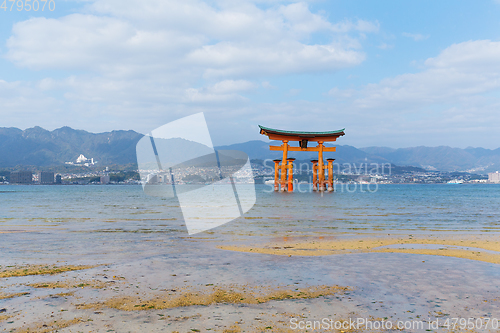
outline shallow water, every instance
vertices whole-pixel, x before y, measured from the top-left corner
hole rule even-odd
[[[291,236],[339,236],[349,234],[433,234],[437,232],[484,233],[498,232],[500,227],[500,186],[490,185],[381,185],[354,189],[339,188],[333,193],[278,193],[270,191],[270,185],[256,185],[257,201],[253,208],[242,217],[212,230],[188,237],[178,203],[173,199],[163,199],[145,195],[140,186],[1,186],[0,232],[10,232],[1,234],[0,251],[13,261],[27,260],[31,258],[53,260],[114,260],[133,257],[138,258],[158,254],[176,253],[179,247],[192,246],[192,240],[208,239],[217,242],[261,242],[278,237]]]
[[[456,314],[493,317],[499,310],[498,302],[483,302],[500,296],[500,265],[456,258],[397,253],[350,254],[318,257],[282,256],[233,252],[217,249],[216,245],[265,243],[290,237],[301,239],[332,239],[357,235],[375,236],[394,235],[445,235],[454,234],[495,235],[500,227],[500,185],[382,185],[353,190],[339,187],[336,193],[278,193],[270,191],[267,185],[256,185],[257,203],[244,216],[210,231],[188,236],[182,217],[182,213],[175,200],[146,196],[140,186],[111,186],[0,186],[0,265],[51,263],[90,264],[107,264],[109,269],[133,282],[143,295],[154,295],[155,290],[183,285],[228,284],[245,284],[261,286],[338,284],[353,287],[354,291],[345,300],[348,308],[361,314],[410,318],[416,313],[427,316],[432,311],[452,311]],[[46,316],[55,304],[18,298],[7,302],[9,307],[32,313],[33,318]],[[46,276],[3,279],[9,292],[30,292],[32,298],[48,292],[27,287],[22,283],[46,281]],[[309,302],[317,314],[337,311],[339,306],[320,300]],[[110,295],[101,291],[89,291],[79,296],[85,298],[102,299]],[[66,275],[103,275],[98,269]]]

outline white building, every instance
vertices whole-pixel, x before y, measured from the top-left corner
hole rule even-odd
[[[87,166],[91,166],[96,164],[98,162],[94,162],[94,159],[92,158],[86,158],[83,154],[79,154],[81,155],[76,159],[76,163],[72,162],[64,162],[67,164],[72,165],[76,165],[83,166],[81,165]]]
[[[488,176],[488,182],[493,183],[500,183],[500,175],[499,171],[494,172],[496,173],[489,173]]]
[[[79,164],[81,164],[86,162],[89,160],[82,154],[76,159],[76,163]]]

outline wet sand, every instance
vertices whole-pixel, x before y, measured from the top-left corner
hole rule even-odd
[[[374,320],[421,320],[427,323],[439,318],[443,319],[455,317],[493,318],[500,313],[500,266],[495,261],[498,244],[494,236],[484,235],[467,236],[454,235],[435,237],[427,236],[367,237],[342,235],[323,238],[273,238],[260,245],[245,246],[223,245],[215,239],[190,240],[191,248],[174,255],[156,256],[109,264],[102,262],[89,265],[64,264],[26,267],[2,267],[1,295],[14,295],[4,300],[5,313],[0,314],[0,328],[14,332],[82,332],[304,332],[292,329],[290,320],[321,320],[325,318],[340,320],[367,318]],[[52,269],[44,274],[35,274],[44,266]],[[32,272],[24,275],[7,272]],[[386,248],[391,246],[402,246],[406,248]],[[426,250],[423,246],[438,246]],[[438,331],[449,331],[442,327]],[[334,332],[342,330],[324,330]]]

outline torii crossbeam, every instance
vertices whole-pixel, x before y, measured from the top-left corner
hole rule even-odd
[[[283,156],[282,160],[274,160],[275,164],[275,174],[274,191],[293,191],[293,158],[288,158],[288,151],[318,151],[318,160],[312,160],[313,168],[313,190],[325,191],[327,183],[325,180],[325,169],[328,169],[329,180],[328,181],[328,191],[333,191],[333,163],[334,159],[327,159],[328,165],[325,165],[323,158],[323,152],[336,152],[336,147],[324,147],[323,143],[335,141],[339,137],[345,135],[344,129],[335,131],[319,132],[286,131],[269,128],[259,125],[260,130],[260,134],[268,136],[270,140],[278,140],[284,143],[280,146],[270,146],[270,150],[279,151],[283,151]],[[288,143],[292,141],[298,141],[299,147],[291,147]],[[318,143],[317,147],[307,147],[309,141]]]

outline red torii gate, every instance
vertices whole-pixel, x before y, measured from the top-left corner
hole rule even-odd
[[[335,141],[339,137],[345,135],[344,129],[335,131],[319,132],[286,131],[269,128],[259,125],[260,130],[260,134],[268,136],[270,140],[276,140],[284,142],[281,146],[270,146],[270,150],[279,151],[283,151],[283,156],[282,160],[274,160],[275,166],[275,175],[274,190],[288,191],[293,192],[293,164],[294,158],[288,158],[288,151],[318,151],[318,160],[311,160],[313,167],[313,190],[325,191],[327,183],[325,180],[325,169],[328,169],[329,180],[328,181],[328,191],[333,191],[333,163],[334,159],[326,159],[328,163],[326,166],[323,160],[323,152],[336,152],[336,147],[324,147],[323,143]],[[291,141],[298,141],[299,147],[292,147],[287,143]],[[318,143],[317,147],[307,147],[309,141]]]

